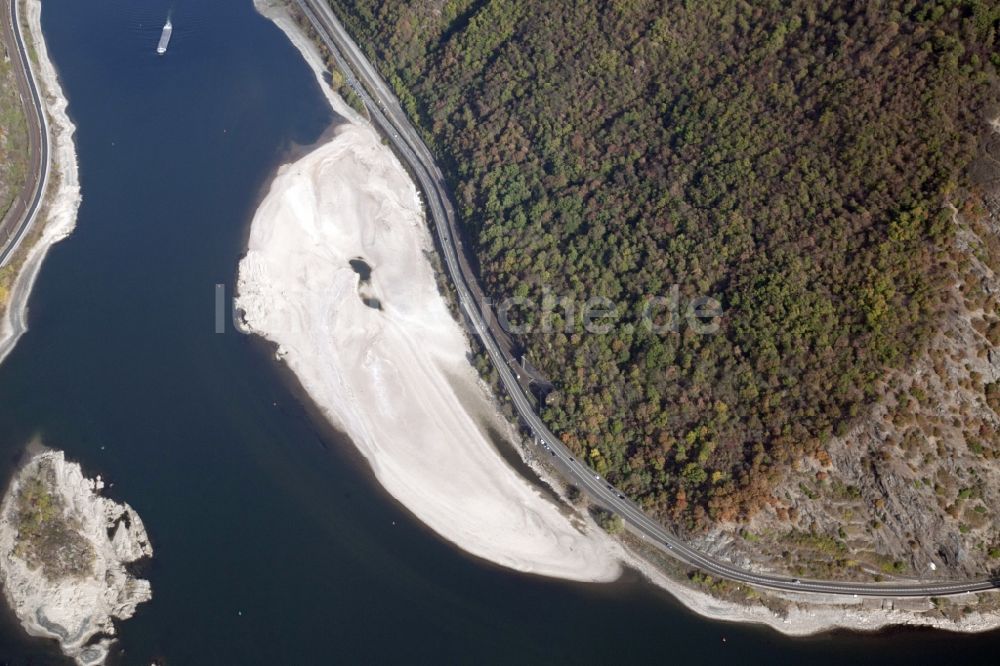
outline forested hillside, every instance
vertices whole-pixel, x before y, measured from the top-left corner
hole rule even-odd
[[[950,202],[960,208],[971,191],[967,169],[996,109],[998,4],[984,0],[899,1],[803,0],[766,1],[330,0],[358,41],[382,68],[441,159],[477,253],[484,287],[493,297],[524,296],[541,303],[544,288],[556,296],[606,296],[629,310],[609,335],[537,331],[523,339],[532,360],[556,385],[543,416],[568,445],[649,509],[693,524],[746,517],[760,507],[787,460],[814,452],[879,399],[880,379],[921,351],[938,325],[943,288],[956,277]],[[676,283],[684,300],[707,294],[723,303],[720,332],[702,336],[689,327],[662,334],[634,324],[646,296],[666,296]]]

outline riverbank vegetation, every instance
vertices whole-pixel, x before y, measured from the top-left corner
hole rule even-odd
[[[47,460],[40,462],[34,475],[22,480],[16,500],[17,532],[14,554],[24,559],[28,566],[33,569],[40,568],[48,580],[56,580],[66,577],[81,577],[91,572],[95,555],[92,545],[80,534],[79,527],[67,519],[63,499],[55,491],[55,473],[51,464]]]
[[[12,69],[13,65],[9,57],[0,59],[0,221],[5,217],[14,200],[26,182],[28,157],[28,137],[24,111]],[[0,45],[3,49],[6,56],[6,45]],[[0,228],[0,240],[4,237]]]
[[[602,3],[529,0],[331,0],[335,9],[392,84],[444,167],[475,252],[484,288],[495,300],[517,295],[541,304],[544,295],[609,298],[634,320],[648,296],[668,296],[676,283],[684,300],[703,295],[717,298],[725,309],[718,334],[702,336],[688,326],[661,334],[624,321],[607,335],[586,334],[580,326],[522,336],[529,358],[556,386],[542,413],[548,424],[581,458],[660,516],[694,526],[749,517],[765,504],[776,476],[794,457],[819,452],[830,437],[846,431],[880,396],[880,380],[924,349],[940,318],[943,288],[955,279],[954,230],[945,202],[961,207],[971,191],[966,174],[995,109],[999,6],[982,0],[891,1],[691,2],[632,0]]]

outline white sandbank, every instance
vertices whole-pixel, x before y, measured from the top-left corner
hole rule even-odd
[[[253,220],[246,256],[239,266],[238,304],[250,329],[277,343],[281,354],[312,397],[335,425],[345,431],[366,457],[384,488],[437,533],[477,556],[517,570],[583,581],[605,581],[617,578],[621,569],[602,539],[583,533],[551,502],[503,461],[472,414],[488,412],[490,404],[467,357],[469,345],[439,292],[427,254],[433,250],[415,187],[405,171],[369,125],[352,122],[339,127],[330,141],[279,172]],[[361,258],[373,268],[369,284],[363,284],[348,260]],[[381,310],[365,305],[362,296],[379,300]]]
[[[49,59],[40,23],[41,0],[22,0],[29,29],[27,40],[37,56],[37,62],[28,61],[36,79],[45,109],[46,128],[49,138],[48,186],[33,225],[41,225],[41,235],[30,249],[12,286],[9,301],[0,321],[0,363],[10,353],[19,338],[27,329],[26,315],[28,299],[46,254],[52,245],[68,236],[74,228],[81,199],[76,153],[73,138],[75,127],[66,113],[67,101],[63,93],[54,67]]]

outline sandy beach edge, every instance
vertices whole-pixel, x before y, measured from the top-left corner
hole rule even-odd
[[[627,566],[637,571],[648,581],[667,592],[689,610],[707,619],[727,623],[746,623],[764,625],[787,636],[800,637],[838,630],[873,632],[899,626],[928,627],[963,633],[976,633],[1000,628],[1000,616],[974,612],[958,620],[898,609],[891,603],[878,608],[866,606],[863,599],[854,599],[850,604],[841,599],[828,598],[820,600],[774,594],[773,598],[785,603],[785,611],[773,610],[762,603],[749,605],[721,599],[701,589],[677,580],[619,540],[603,534],[607,548]],[[368,123],[342,99],[331,90],[324,78],[325,64],[315,44],[289,13],[285,2],[281,0],[253,0],[257,11],[277,25],[300,52],[314,73],[320,86],[336,113],[354,121]],[[525,460],[546,484],[562,490],[564,484],[535,461]],[[496,415],[506,426],[506,434],[513,437],[515,428]]]
[[[29,57],[29,65],[39,86],[47,120],[47,129],[49,133],[49,182],[32,230],[27,231],[36,239],[30,247],[18,250],[25,253],[17,276],[12,285],[9,302],[0,319],[0,364],[10,354],[19,339],[27,330],[27,310],[29,297],[48,250],[56,243],[65,238],[73,231],[81,199],[76,151],[73,138],[75,127],[67,113],[68,102],[63,93],[56,70],[49,58],[41,26],[41,0],[14,0],[22,3],[29,30],[25,36],[30,51],[37,55],[37,61]]]

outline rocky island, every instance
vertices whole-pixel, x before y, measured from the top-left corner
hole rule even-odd
[[[0,575],[6,599],[28,634],[57,639],[64,653],[82,664],[99,664],[105,661],[115,630],[113,620],[131,618],[139,604],[152,598],[150,582],[132,576],[125,565],[152,556],[152,549],[141,519],[129,505],[117,503],[100,495],[104,485],[100,478],[86,479],[78,463],[67,462],[62,451],[44,450],[33,454],[12,480],[0,507]]]

